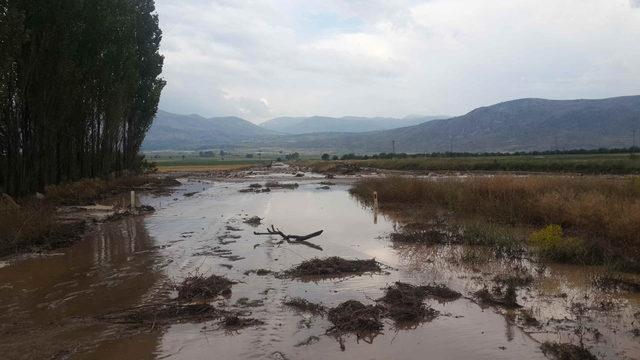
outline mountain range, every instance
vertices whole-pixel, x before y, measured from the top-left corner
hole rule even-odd
[[[242,142],[267,136],[279,135],[278,133],[256,125],[246,120],[236,117],[225,117],[205,118],[198,115],[179,115],[159,110],[153,123],[146,136],[143,146],[143,150],[190,150],[208,148],[231,147]]]
[[[299,134],[295,123],[287,127],[259,126],[238,118],[221,118],[205,119],[195,115],[183,116],[160,112],[145,140],[144,149],[195,149],[207,147],[266,148],[289,150],[347,152],[362,153],[391,152],[393,140],[396,152],[490,152],[499,151],[506,152],[521,151],[613,147],[628,147],[634,145],[634,135],[640,136],[640,95],[591,100],[572,100],[518,99],[476,109],[464,115],[445,119],[421,118],[422,122],[416,125],[372,131],[358,132],[333,131],[331,126],[322,127],[322,123],[333,124],[335,118],[311,117],[302,122],[319,122],[313,126],[326,131]],[[371,119],[374,124],[381,118],[355,118]],[[290,135],[281,129],[289,129]]]
[[[282,117],[271,119],[260,124],[261,127],[286,134],[303,134],[327,132],[356,132],[354,133],[391,129],[410,126],[420,124],[430,120],[446,118],[446,116],[430,116],[408,117],[400,119],[396,118],[380,117],[357,117],[351,116],[338,118],[332,117],[314,116],[312,117]]]

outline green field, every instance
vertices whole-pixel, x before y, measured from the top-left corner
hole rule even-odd
[[[303,162],[318,171],[329,171],[338,164],[348,163],[364,167],[392,170],[439,171],[495,171],[518,172],[547,172],[597,174],[640,174],[640,157],[636,155],[624,154],[590,154],[570,155],[565,154],[561,155],[513,155],[495,156],[423,157],[387,159],[352,160],[340,161],[309,161]]]
[[[205,166],[228,165],[251,165],[255,164],[268,163],[270,160],[256,160],[252,159],[242,160],[235,159],[225,160],[220,160],[204,158],[203,159],[193,158],[187,158],[185,159],[170,159],[157,161],[153,161],[160,167],[175,166]]]

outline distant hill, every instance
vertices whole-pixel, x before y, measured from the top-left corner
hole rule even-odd
[[[198,115],[179,115],[159,110],[143,144],[143,150],[190,150],[211,147],[232,146],[244,141],[255,139],[264,136],[272,136],[277,134],[276,132],[263,128],[243,119],[236,117],[223,117],[205,118]]]
[[[396,118],[378,117],[342,117],[338,118],[317,116],[311,117],[281,117],[272,119],[260,124],[261,127],[282,133],[289,134],[301,134],[331,132],[364,132],[380,130],[385,130],[415,125],[436,119],[447,118],[444,116],[421,116],[409,117],[400,119]]]
[[[396,152],[444,152],[448,151],[465,152],[521,151],[613,147],[628,147],[633,145],[633,129],[637,129],[637,139],[640,144],[640,95],[596,100],[561,100],[527,99],[514,100],[476,109],[465,115],[448,119],[430,121],[419,125],[389,130],[355,134],[323,133],[281,137],[270,141],[272,145],[295,149],[332,150],[342,152],[370,153],[377,152],[390,152],[392,148],[391,142],[395,140]]]
[[[634,128],[637,132],[637,144],[640,144],[640,95],[594,100],[566,100],[520,99],[476,109],[465,115],[448,119],[430,120],[416,125],[386,130],[363,132],[328,131],[302,134],[283,134],[284,125],[277,131],[234,117],[206,119],[195,115],[185,116],[159,112],[144,144],[144,149],[196,149],[208,146],[260,147],[273,149],[364,153],[391,152],[393,140],[397,152],[417,153],[454,151],[459,152],[511,152],[518,151],[609,148],[633,146]],[[353,117],[317,122],[327,124],[345,119],[348,125]],[[278,120],[275,124],[292,124],[291,120]],[[306,120],[314,124],[319,120]]]

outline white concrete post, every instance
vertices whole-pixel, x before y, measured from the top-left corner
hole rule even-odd
[[[135,209],[136,208],[135,191],[131,191],[130,194],[130,203],[131,209]]]

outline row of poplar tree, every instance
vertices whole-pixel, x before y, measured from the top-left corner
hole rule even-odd
[[[160,78],[164,58],[159,53],[161,34],[153,0],[0,0],[0,191],[19,195],[41,190],[47,185],[91,177],[103,177],[139,170],[143,159],[138,153],[143,139],[155,116],[161,91],[166,83]]]

